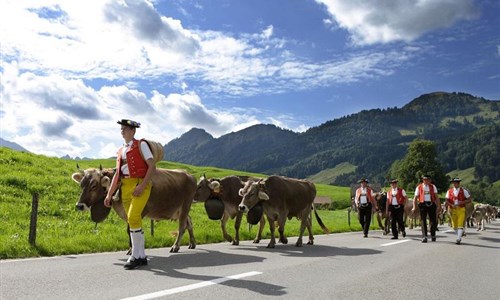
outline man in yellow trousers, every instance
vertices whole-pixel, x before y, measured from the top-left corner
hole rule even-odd
[[[465,221],[466,212],[465,209],[466,204],[471,201],[471,197],[469,192],[465,189],[460,186],[461,178],[453,178],[451,181],[454,187],[449,189],[446,195],[447,204],[450,210],[451,219],[452,227],[456,231],[457,235],[456,243],[458,246],[461,242]]]
[[[104,202],[105,206],[111,207],[111,199],[116,190],[120,188],[122,202],[126,213],[130,231],[130,236],[132,244],[132,253],[124,267],[126,269],[134,269],[140,266],[147,265],[147,259],[145,253],[145,243],[144,234],[142,228],[142,212],[149,198],[152,189],[151,178],[156,169],[152,152],[146,141],[135,139],[136,128],[140,128],[140,123],[131,120],[123,119],[117,123],[121,125],[121,133],[125,143],[118,151],[117,156],[116,171]]]

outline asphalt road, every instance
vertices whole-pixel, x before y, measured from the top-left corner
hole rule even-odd
[[[471,230],[461,245],[455,245],[455,236],[447,226],[441,226],[436,242],[420,243],[420,229],[409,230],[406,238],[395,241],[377,231],[371,232],[369,238],[363,238],[361,233],[349,233],[315,236],[315,245],[298,248],[294,246],[296,238],[290,236],[288,245],[278,244],[275,249],[266,249],[267,239],[258,244],[243,242],[238,246],[232,246],[228,243],[200,245],[193,251],[183,246],[180,253],[170,254],[168,248],[146,250],[150,265],[136,270],[124,270],[123,265],[127,258],[124,252],[14,260],[4,260],[0,262],[0,299],[232,299],[270,299],[281,297],[294,299],[500,299],[500,220],[486,225],[487,231]]]

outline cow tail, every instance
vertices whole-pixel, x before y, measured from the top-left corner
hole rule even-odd
[[[324,233],[327,234],[331,233],[331,232],[325,225],[318,214],[316,209],[313,204],[313,208],[315,215],[316,219],[318,223],[321,227],[322,228]]]

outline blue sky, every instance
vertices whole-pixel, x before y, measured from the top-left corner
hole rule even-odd
[[[299,132],[337,118],[371,108],[401,107],[419,95],[436,91],[463,92],[493,100],[500,100],[500,1],[448,0],[224,0],[114,1],[0,0],[1,138],[19,144],[32,152],[52,156],[64,155],[97,158],[114,156],[122,141],[117,120],[127,117],[142,123],[136,137],[150,138],[165,144],[193,127],[202,128],[216,137],[260,123],[272,124]]]

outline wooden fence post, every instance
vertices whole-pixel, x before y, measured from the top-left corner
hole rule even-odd
[[[38,207],[39,197],[38,193],[35,192],[32,196],[32,207],[30,223],[29,239],[29,243],[33,246],[35,246],[36,235],[37,223]]]
[[[348,224],[350,228],[351,225],[350,215],[351,213],[351,208],[346,209],[348,210]]]
[[[154,220],[153,219],[149,220],[151,221],[151,226],[150,231],[151,229],[151,236],[154,236]]]

